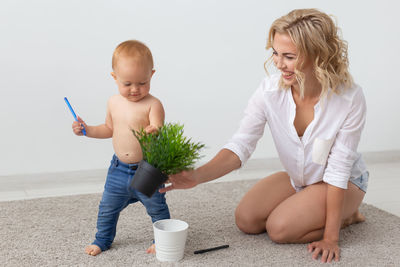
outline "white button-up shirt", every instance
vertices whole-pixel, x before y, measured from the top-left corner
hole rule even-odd
[[[347,184],[350,177],[358,177],[366,171],[366,167],[357,149],[366,116],[366,103],[361,87],[355,84],[352,88],[342,91],[339,95],[329,91],[327,96],[321,98],[314,108],[314,119],[308,126],[300,139],[294,126],[294,121],[296,113],[296,106],[290,89],[279,89],[280,73],[264,79],[249,101],[239,128],[230,141],[223,147],[234,152],[244,164],[254,151],[258,140],[262,137],[266,122],[268,124],[282,164],[290,177],[291,182],[294,188],[299,191],[306,186],[322,181],[347,190]]]

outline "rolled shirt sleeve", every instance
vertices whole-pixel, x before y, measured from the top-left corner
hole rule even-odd
[[[240,158],[242,166],[248,160],[255,149],[258,141],[263,135],[265,127],[266,121],[264,96],[263,89],[265,85],[265,81],[261,83],[261,84],[249,100],[242,119],[238,130],[223,148],[231,150],[233,152]]]
[[[347,189],[348,180],[349,180],[353,166],[359,155],[357,149],[366,118],[366,102],[362,91],[360,87],[357,87],[353,97],[351,100],[349,111],[340,129],[337,134],[328,157],[327,164],[323,177],[323,181],[329,184],[345,189]]]

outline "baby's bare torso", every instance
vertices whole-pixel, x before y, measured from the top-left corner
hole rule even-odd
[[[108,111],[112,121],[113,133],[112,140],[115,153],[120,160],[126,163],[138,163],[142,158],[142,151],[139,142],[133,134],[132,130],[138,131],[142,128],[144,128],[150,124],[149,118],[149,114],[152,103],[156,100],[153,96],[149,95],[138,102],[133,102],[129,101],[120,95],[116,95],[111,97],[109,102]]]

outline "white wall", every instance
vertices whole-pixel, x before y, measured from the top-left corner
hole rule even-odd
[[[348,42],[352,73],[358,83],[363,86],[368,104],[368,120],[360,146],[360,151],[372,151],[400,149],[399,102],[400,93],[398,64],[400,60],[400,35],[398,19],[399,1],[262,1],[204,0],[200,1],[142,0],[119,1],[35,0],[1,0],[0,5],[0,151],[0,175],[106,168],[113,152],[110,140],[99,140],[75,137],[71,130],[72,117],[62,98],[67,95],[78,114],[89,124],[98,124],[104,122],[106,102],[109,96],[118,93],[111,77],[111,55],[116,45],[122,41],[133,38],[144,41],[154,53],[156,73],[152,82],[152,93],[161,99],[165,107],[167,121],[178,121],[185,124],[186,135],[207,144],[204,161],[212,157],[236,130],[248,98],[264,76],[263,63],[267,55],[264,49],[268,30],[273,20],[295,8],[315,7],[336,16],[344,37]],[[276,152],[267,129],[265,134],[252,158],[276,157]]]

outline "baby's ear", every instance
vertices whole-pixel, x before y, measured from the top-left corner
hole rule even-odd
[[[109,73],[111,74],[111,75],[114,79],[115,80],[116,80],[116,76],[114,72]]]

